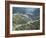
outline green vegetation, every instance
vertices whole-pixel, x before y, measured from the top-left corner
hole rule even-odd
[[[13,30],[18,30],[16,31],[21,30],[35,30],[40,29],[40,20],[38,19],[39,20],[30,21],[33,19],[30,19],[26,17],[25,17],[22,15],[13,15]],[[29,22],[29,23],[28,24],[28,22]]]

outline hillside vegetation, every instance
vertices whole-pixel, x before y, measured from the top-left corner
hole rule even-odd
[[[30,18],[25,16],[26,15],[19,14],[15,14],[17,15],[13,15],[13,30],[18,30],[16,31],[21,30],[36,30],[40,29],[40,21],[38,16],[37,15],[37,19],[36,17],[34,21],[31,16]]]

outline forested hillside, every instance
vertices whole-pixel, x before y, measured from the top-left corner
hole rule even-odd
[[[17,14],[13,16],[13,28],[14,26],[13,30],[35,30],[39,29],[40,25],[40,21],[38,16],[36,19],[38,20],[33,20],[32,18],[28,18],[28,17],[21,14]]]

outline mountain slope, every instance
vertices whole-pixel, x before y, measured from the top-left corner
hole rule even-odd
[[[40,23],[39,19],[37,20],[32,20],[32,17],[29,18],[27,15],[21,14],[17,14],[13,15],[13,30],[30,30],[39,29],[39,24],[40,26],[39,22]],[[39,18],[39,17],[38,16],[38,18]]]

